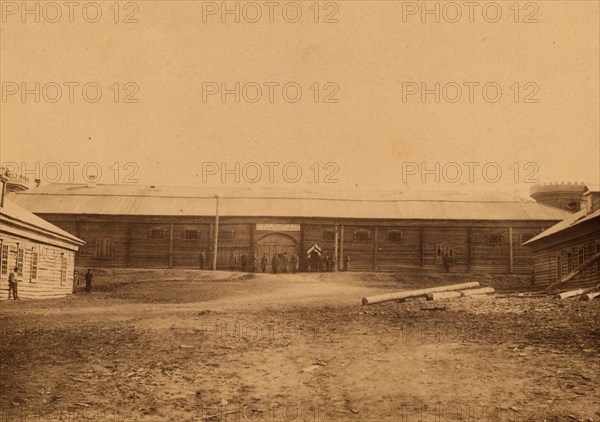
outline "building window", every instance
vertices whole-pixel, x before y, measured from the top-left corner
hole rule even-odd
[[[581,268],[584,262],[585,258],[585,251],[584,247],[580,247],[577,252],[577,268]],[[581,276],[585,274],[585,269],[583,270],[581,270],[580,275]]]
[[[222,230],[221,232],[220,230],[219,236],[221,241],[225,242],[233,240],[235,237],[235,230]]]
[[[103,238],[105,239],[96,239],[95,242],[94,258],[99,259],[109,259],[114,257],[114,239]]]
[[[8,273],[8,264],[9,246],[7,245],[2,245],[1,252],[1,261],[0,259],[1,274],[4,275]]]
[[[167,237],[167,229],[165,228],[151,228],[149,232],[149,237],[152,239],[157,239],[155,240],[164,239]]]
[[[197,229],[184,229],[183,232],[183,239],[186,240],[196,240],[200,238],[200,231]]]
[[[33,281],[37,279],[38,261],[38,252],[37,252],[32,248],[31,262],[30,275],[30,281]]]
[[[369,242],[370,240],[370,233],[368,230],[360,229],[354,231],[354,235],[353,240],[357,242]]]
[[[24,252],[24,249],[20,248],[18,248],[17,253],[17,260],[16,264],[17,268],[17,276],[22,277],[23,273]]]
[[[573,270],[573,256],[571,252],[568,252],[567,255],[567,274],[570,274]]]
[[[556,281],[561,280],[562,276],[562,258],[561,254],[558,254],[556,257],[555,261],[556,263]]]
[[[61,264],[60,281],[60,285],[63,286],[66,284],[67,274],[67,258],[63,253],[61,256]]]
[[[397,230],[388,230],[386,236],[387,241],[392,242],[401,242],[402,240],[402,232]]]
[[[327,241],[334,241],[335,239],[335,231],[329,230],[324,230],[323,232],[322,230],[321,236],[322,240]]]
[[[488,236],[488,243],[496,245],[504,243],[504,238],[503,234],[499,232],[494,232],[496,233],[490,233]]]
[[[436,263],[443,263],[444,261],[444,255],[445,257],[446,255],[451,262],[454,258],[454,254],[453,249],[450,245],[438,243],[437,245],[436,243],[436,254],[435,259]]]

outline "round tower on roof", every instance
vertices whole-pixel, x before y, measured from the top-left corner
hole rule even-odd
[[[536,184],[530,188],[530,196],[537,202],[572,212],[576,212],[580,210],[581,206],[582,195],[585,189],[585,184],[578,182],[555,182],[551,183]]]

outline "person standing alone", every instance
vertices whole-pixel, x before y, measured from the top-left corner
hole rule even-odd
[[[86,292],[90,293],[91,291],[91,287],[93,278],[93,274],[90,268],[87,272],[85,275],[86,287]]]
[[[17,285],[18,284],[17,277],[18,268],[16,266],[13,271],[10,272],[8,280],[9,285],[8,294],[8,299],[10,299],[11,295],[11,291],[14,300],[19,300],[18,296],[18,292]]]

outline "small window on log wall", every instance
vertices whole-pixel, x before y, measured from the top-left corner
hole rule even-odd
[[[491,244],[499,244],[504,243],[504,238],[503,234],[499,232],[497,232],[489,234],[488,239],[488,243]]]
[[[22,277],[23,273],[24,252],[22,248],[18,248],[17,255],[17,276]]]
[[[387,233],[387,238],[386,236],[387,241],[394,242],[401,242],[402,240],[402,232],[398,230],[388,230]]]
[[[163,239],[167,237],[167,229],[165,228],[151,228],[149,232],[149,237],[152,239]]]
[[[101,239],[96,239],[95,241],[94,258],[101,259],[106,259],[113,258],[115,249],[114,240],[109,238],[105,238]]]
[[[183,234],[183,239],[186,240],[195,240],[199,239],[200,235],[200,231],[197,229],[184,229]]]
[[[2,245],[1,252],[1,259],[0,264],[1,270],[1,274],[5,275],[8,271],[8,264],[9,246],[7,245]]]
[[[579,268],[583,265],[585,256],[585,252],[584,247],[580,247],[577,252],[578,256],[577,257],[577,268]],[[582,276],[585,274],[585,270],[582,270],[579,275]]]
[[[60,281],[60,285],[63,286],[66,284],[67,274],[67,258],[64,254],[62,255],[61,256],[61,262]]]
[[[38,252],[32,250],[31,264],[30,273],[30,281],[36,280],[37,278],[38,264]]]
[[[220,231],[219,236],[220,240],[225,242],[233,240],[235,237],[235,230],[222,230],[224,231]]]
[[[358,229],[360,230],[355,230],[354,235],[354,241],[359,242],[369,242],[370,240],[370,233],[368,230]]]
[[[562,277],[562,258],[561,254],[558,254],[556,257],[555,261],[556,265],[556,280],[560,280]]]
[[[335,239],[335,232],[330,230],[326,230],[322,231],[322,240],[329,241],[334,241]]]

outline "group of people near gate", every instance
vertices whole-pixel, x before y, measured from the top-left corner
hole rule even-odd
[[[240,257],[241,271],[246,272],[271,272],[275,274],[280,273],[296,273],[297,271],[320,272],[330,272],[335,270],[336,262],[332,256],[323,254],[315,257],[309,257],[304,264],[304,268],[301,268],[301,263],[299,257],[296,253],[289,254],[286,252],[280,254],[274,253],[270,258],[265,252],[259,260],[258,255],[250,256],[243,252]],[[229,268],[232,272],[238,270],[238,256],[232,251],[229,260]],[[342,271],[348,271],[350,259],[349,255],[344,255]]]

